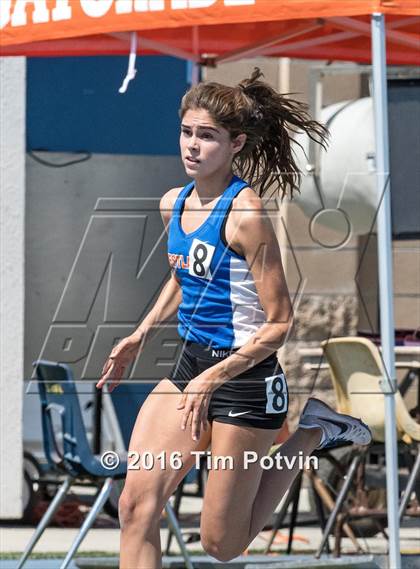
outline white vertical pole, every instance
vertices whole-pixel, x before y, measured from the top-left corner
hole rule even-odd
[[[198,61],[200,51],[199,48],[199,29],[197,26],[193,26],[192,33],[193,52],[196,59],[192,64],[191,79],[191,86],[197,85],[200,81],[200,64],[196,61]]]
[[[191,78],[191,86],[193,86],[197,85],[200,81],[200,67],[198,63],[194,63],[193,61],[192,65]]]
[[[22,419],[23,397],[24,362],[25,270],[25,169],[26,147],[26,57],[0,57],[0,257],[1,263],[0,286],[0,479],[0,518],[20,518],[22,514],[23,444],[23,423]]]
[[[395,338],[393,303],[393,283],[390,186],[389,148],[388,127],[385,28],[384,14],[374,13],[371,19],[373,82],[373,94],[375,125],[376,167],[376,184],[378,197],[382,197],[377,217],[380,313],[380,326],[383,360],[387,376],[383,381],[381,387],[384,392],[385,406],[385,438],[389,552],[389,569],[401,569],[401,560],[399,544],[398,489],[398,464],[395,401],[396,380],[394,350]]]

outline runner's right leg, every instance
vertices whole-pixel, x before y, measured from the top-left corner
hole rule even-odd
[[[195,457],[190,451],[206,450],[211,441],[211,428],[209,422],[207,431],[202,431],[199,441],[192,441],[190,426],[182,432],[181,427],[182,410],[176,410],[182,392],[166,377],[158,383],[141,407],[130,440],[129,451],[136,451],[141,454],[148,450],[154,458],[154,467],[150,470],[128,470],[124,488],[119,501],[119,512],[121,528],[120,559],[120,569],[161,569],[160,517],[165,504],[180,482],[195,463]],[[173,452],[181,453],[182,467],[178,470],[171,467],[170,458]],[[157,455],[163,451],[165,455],[166,469]],[[133,458],[128,461],[133,464]]]

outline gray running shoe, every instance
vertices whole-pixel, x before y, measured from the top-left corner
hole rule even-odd
[[[361,445],[368,445],[372,440],[371,432],[368,426],[361,420],[345,414],[338,413],[327,404],[315,398],[309,398],[302,412],[299,422],[299,427],[308,429],[318,427],[322,429],[322,436],[321,441],[317,449],[323,449],[333,447],[338,445],[342,442],[351,442]]]

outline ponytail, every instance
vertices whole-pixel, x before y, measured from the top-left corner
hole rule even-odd
[[[259,79],[264,75],[259,69],[255,68],[250,78],[242,80],[235,88],[212,82],[199,84],[186,93],[182,100],[180,112],[181,118],[189,108],[202,108],[208,111],[217,124],[229,130],[232,139],[243,132],[247,135],[246,142],[242,150],[235,156],[232,166],[234,173],[244,179],[253,187],[258,188],[258,194],[262,197],[273,187],[272,195],[277,193],[283,199],[289,189],[291,199],[295,190],[300,191],[301,173],[295,159],[292,143],[303,146],[290,136],[303,131],[314,141],[326,148],[329,134],[327,128],[309,117],[307,105],[278,93],[267,83]]]

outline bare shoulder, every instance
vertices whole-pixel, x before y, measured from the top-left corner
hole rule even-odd
[[[173,208],[177,198],[183,187],[176,187],[167,191],[161,198],[159,206],[162,219],[166,228],[170,221],[172,214]]]
[[[174,205],[177,198],[183,187],[176,187],[169,190],[161,197],[160,204],[160,209],[163,210],[168,210],[172,211]]]
[[[232,203],[232,207],[227,219],[225,230],[226,239],[230,247],[240,255],[244,257],[248,239],[256,243],[262,238],[265,238],[266,231],[273,232],[273,228],[268,218],[262,200],[253,189],[246,187],[235,197]]]
[[[249,187],[245,187],[234,199],[232,205],[232,220],[235,226],[238,227],[244,223],[254,220],[260,219],[266,215],[266,211],[264,207],[262,199],[257,194],[254,190]]]

